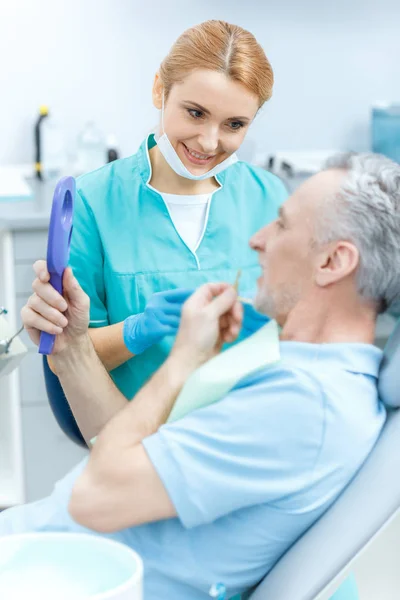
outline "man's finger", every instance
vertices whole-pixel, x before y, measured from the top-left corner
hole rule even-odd
[[[235,321],[239,324],[241,324],[243,317],[244,312],[243,310],[243,306],[241,302],[237,301],[234,305],[232,309],[232,315]]]
[[[234,342],[237,338],[240,332],[240,328],[239,326],[235,324],[231,324],[229,328],[224,331],[223,335],[223,339],[225,343],[230,343]]]
[[[219,317],[229,311],[234,305],[237,299],[237,293],[232,286],[228,285],[224,291],[215,297],[214,301],[209,304],[208,309],[212,312],[214,316]]]

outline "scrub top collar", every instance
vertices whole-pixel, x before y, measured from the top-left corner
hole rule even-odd
[[[151,164],[149,156],[149,152],[156,144],[155,137],[154,133],[150,133],[140,146],[137,154],[138,160],[139,172],[144,185],[147,185],[150,180],[151,176]],[[224,185],[227,172],[229,170],[229,166],[225,171],[220,172],[215,178],[222,188],[223,184]]]
[[[319,344],[289,341],[280,341],[281,359],[296,363],[296,366],[307,368],[315,368],[320,361],[322,370],[326,363],[333,367],[337,367],[350,372],[363,374],[378,378],[379,374],[379,370],[384,352],[371,344],[357,343],[333,343]]]

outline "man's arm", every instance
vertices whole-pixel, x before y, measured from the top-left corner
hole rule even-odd
[[[182,321],[174,347],[169,358],[152,379],[137,395],[132,403],[128,403],[113,384],[96,354],[87,332],[88,299],[68,270],[64,278],[64,288],[69,299],[68,324],[63,333],[57,336],[53,360],[68,400],[86,439],[92,438],[112,418],[99,435],[86,468],[73,489],[70,507],[71,515],[83,525],[101,531],[112,531],[125,527],[174,516],[175,508],[144,449],[141,441],[157,431],[166,420],[185,381],[195,369],[220,351],[223,344],[234,341],[239,334],[242,315],[236,292],[226,284],[209,284],[199,289],[186,303],[182,313]],[[93,410],[88,415],[85,405],[93,406],[95,401],[99,402],[98,413],[93,421]]]
[[[137,395],[133,401],[117,414],[101,432],[94,445],[88,465],[86,469],[76,483],[70,501],[69,510],[74,520],[85,526],[101,532],[109,532],[150,521],[176,517],[175,509],[141,442],[145,438],[156,432],[167,419],[178,395],[193,368],[185,368],[185,363],[171,356]],[[82,348],[82,365],[86,364],[90,358],[85,356],[86,350]]]

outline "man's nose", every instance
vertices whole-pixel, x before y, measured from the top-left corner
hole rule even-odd
[[[268,226],[265,226],[265,227],[256,232],[251,238],[249,242],[250,247],[254,250],[257,251],[262,251],[265,249],[266,239],[267,230]]]

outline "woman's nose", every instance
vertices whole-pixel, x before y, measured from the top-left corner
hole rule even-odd
[[[217,127],[211,127],[206,128],[199,137],[199,143],[201,147],[204,154],[212,154],[216,152],[219,146],[219,131]]]

